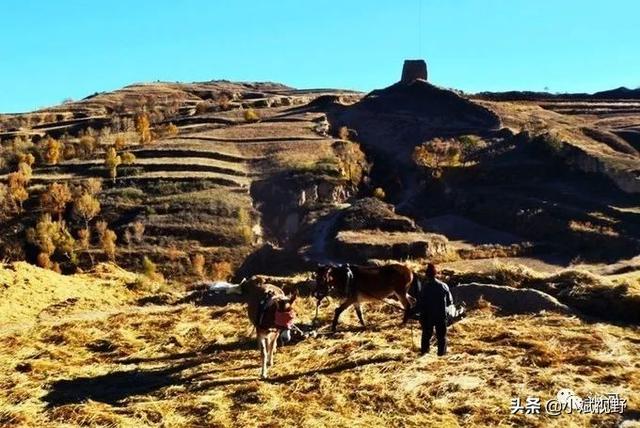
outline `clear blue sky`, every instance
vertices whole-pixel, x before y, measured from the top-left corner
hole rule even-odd
[[[429,66],[430,80],[439,85],[470,91],[505,90],[597,91],[620,86],[640,87],[640,0],[398,0],[394,1],[358,0],[322,1],[282,0],[84,1],[6,0],[0,6],[0,112],[24,111],[59,103],[66,98],[78,99],[97,91],[112,90],[134,82],[159,80],[174,81],[201,81],[215,79],[276,81],[299,87],[333,87],[369,90],[390,84],[399,79],[403,58],[425,57]]]

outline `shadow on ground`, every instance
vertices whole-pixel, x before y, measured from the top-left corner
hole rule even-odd
[[[210,355],[218,352],[245,351],[255,349],[255,340],[246,339],[235,342],[222,344],[213,344],[200,350],[147,358],[129,358],[115,361],[124,364],[138,364],[164,362],[170,364],[163,368],[124,370],[116,371],[98,376],[58,380],[52,383],[49,391],[42,399],[49,408],[71,404],[78,404],[91,400],[117,406],[124,400],[130,397],[153,393],[167,386],[180,385],[190,391],[195,392],[226,385],[240,384],[257,380],[257,376],[217,376],[223,372],[227,373],[255,367],[256,371],[259,364],[257,350],[255,363],[231,367],[217,367],[210,369],[199,370],[185,374],[184,372],[205,364],[228,361],[228,357],[218,359]],[[318,369],[292,373],[272,378],[267,381],[276,384],[283,384],[307,376],[318,374],[331,374],[363,366],[400,360],[400,357],[377,357],[369,359],[361,359],[353,361],[347,361]]]

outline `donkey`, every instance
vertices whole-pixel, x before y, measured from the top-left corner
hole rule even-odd
[[[292,307],[297,295],[296,290],[288,297],[283,290],[273,285],[260,283],[252,280],[243,284],[243,292],[247,300],[247,312],[250,320],[255,328],[262,359],[261,377],[265,380],[268,376],[268,367],[272,367],[277,345],[277,340],[282,331],[292,327],[295,314]]]
[[[415,303],[415,299],[408,294],[409,288],[413,280],[413,272],[405,266],[398,264],[393,264],[381,266],[358,266],[345,264],[338,266],[319,266],[316,272],[316,289],[314,294],[319,306],[323,299],[332,293],[345,299],[335,311],[332,326],[332,332],[336,331],[339,317],[342,312],[353,304],[360,322],[366,329],[366,324],[362,312],[360,303],[369,300],[381,300],[393,294],[397,296],[404,310],[403,325],[408,320],[411,308]]]

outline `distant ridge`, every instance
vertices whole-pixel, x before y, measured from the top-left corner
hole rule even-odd
[[[472,98],[496,101],[510,101],[523,100],[527,101],[556,100],[564,99],[571,100],[589,100],[622,99],[627,100],[632,99],[636,99],[640,100],[640,88],[632,89],[625,87],[620,87],[613,89],[604,91],[596,92],[592,94],[586,93],[556,93],[529,91],[483,92],[476,93],[471,95]]]

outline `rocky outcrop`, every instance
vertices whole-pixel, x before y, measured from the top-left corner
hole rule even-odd
[[[449,250],[448,241],[445,237],[441,235],[416,232],[382,232],[378,230],[364,230],[360,231],[344,231],[337,234],[334,244],[334,254],[341,260],[360,263],[373,259],[392,259],[399,260],[429,258],[435,258],[446,255]]]
[[[568,306],[561,303],[554,297],[538,290],[526,288],[522,289],[511,287],[492,284],[470,283],[468,284],[460,284],[451,288],[455,303],[463,302],[469,305],[475,305],[481,298],[495,306],[499,307],[501,312],[504,314],[536,313],[542,311],[553,311],[568,314],[573,312]]]
[[[414,221],[407,217],[395,213],[393,206],[375,198],[365,198],[357,201],[350,207],[345,209],[338,223],[338,230],[378,230],[390,232],[414,232],[419,230]]]

